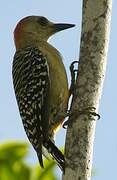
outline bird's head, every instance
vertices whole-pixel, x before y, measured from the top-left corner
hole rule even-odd
[[[47,41],[49,37],[56,33],[65,29],[66,29],[76,26],[73,24],[68,24],[58,23],[54,23],[50,21],[46,18],[42,16],[30,16],[23,18],[17,25],[14,32],[14,37],[16,48],[23,45],[21,44],[25,42],[27,44],[29,44],[34,41]]]

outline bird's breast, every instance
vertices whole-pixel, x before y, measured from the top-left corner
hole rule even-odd
[[[47,61],[49,68],[50,83],[49,98],[50,105],[52,108],[57,107],[61,105],[62,110],[63,109],[67,107],[67,101],[69,93],[68,86],[68,81],[66,72],[65,67],[63,63],[61,55],[58,50],[49,44],[48,43],[43,46],[42,50],[45,55],[47,59]]]

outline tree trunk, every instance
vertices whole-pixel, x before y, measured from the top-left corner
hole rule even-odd
[[[112,0],[83,0],[83,13],[82,28],[81,39],[80,56],[76,86],[75,92],[73,97],[71,110],[74,114],[70,119],[70,123],[68,127],[67,132],[65,150],[66,167],[65,172],[63,176],[63,180],[90,180],[91,176],[92,163],[93,149],[93,145],[95,132],[96,120],[98,118],[89,112],[92,111],[91,107],[96,107],[95,112],[98,112],[99,102],[101,95],[105,74],[107,54],[109,41],[110,23],[111,16]]]

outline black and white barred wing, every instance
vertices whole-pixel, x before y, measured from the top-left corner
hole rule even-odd
[[[48,100],[49,84],[49,74],[48,65],[46,59],[39,50],[38,48],[31,48],[29,47],[17,52],[16,52],[13,63],[13,80],[15,91],[16,97],[18,104],[20,113],[26,133],[29,139],[37,153],[39,160],[41,166],[43,167],[42,152],[42,147],[43,139],[47,137],[48,135],[48,126],[49,126],[47,105]]]

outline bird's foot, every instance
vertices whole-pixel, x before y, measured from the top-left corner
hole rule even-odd
[[[69,110],[68,115],[69,117],[74,116],[82,115],[83,114],[87,114],[89,116],[97,116],[97,120],[101,119],[100,118],[100,115],[94,111],[97,109],[94,107],[88,107],[80,111],[76,110],[75,110],[71,113]],[[71,122],[71,121],[69,118],[68,120],[64,122],[63,127],[65,130],[67,127]]]

